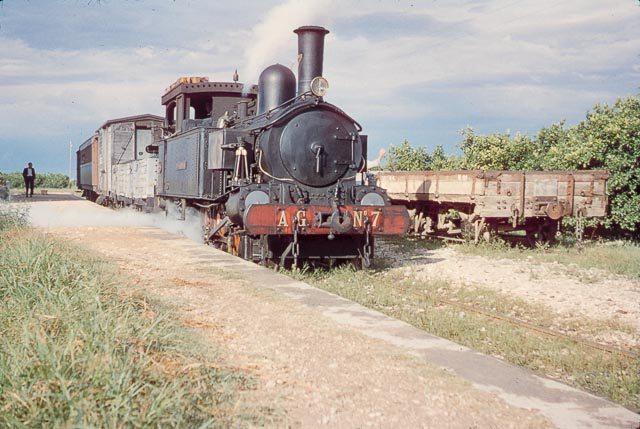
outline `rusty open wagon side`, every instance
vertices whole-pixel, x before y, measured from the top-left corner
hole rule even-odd
[[[375,177],[377,185],[385,189],[392,200],[405,205],[413,211],[413,231],[417,234],[459,234],[461,229],[468,228],[474,233],[476,241],[483,234],[487,239],[492,234],[521,230],[525,231],[531,240],[548,240],[556,233],[558,221],[565,216],[586,217],[602,217],[606,215],[608,203],[606,184],[610,174],[605,171],[496,171],[470,170],[466,171],[378,172]],[[456,210],[461,219],[452,219],[450,209]]]

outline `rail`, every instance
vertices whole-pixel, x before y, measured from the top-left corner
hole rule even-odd
[[[400,286],[392,286],[393,289],[407,295],[422,299],[429,299],[436,303],[440,303],[459,308],[469,312],[483,315],[483,316],[495,319],[549,336],[558,338],[582,345],[586,347],[614,354],[614,353],[630,359],[640,359],[640,354],[630,350],[622,349],[595,342],[578,336],[572,336],[510,317],[491,312],[439,297],[433,294],[420,293],[406,289]]]

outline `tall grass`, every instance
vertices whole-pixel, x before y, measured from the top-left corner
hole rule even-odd
[[[259,423],[259,418],[240,404],[237,395],[240,390],[250,388],[251,380],[241,374],[230,371],[184,348],[177,336],[178,326],[140,297],[128,295],[118,285],[118,279],[102,262],[89,258],[76,249],[28,229],[0,233],[0,427],[15,428],[98,427],[119,428],[124,427],[175,428],[240,426]]]

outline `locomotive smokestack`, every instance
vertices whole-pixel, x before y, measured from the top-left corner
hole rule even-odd
[[[310,84],[315,77],[322,76],[323,66],[324,38],[330,32],[323,27],[315,26],[303,26],[293,31],[298,35],[298,85],[297,96],[309,90]]]

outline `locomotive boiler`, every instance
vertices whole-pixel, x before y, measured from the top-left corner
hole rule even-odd
[[[392,204],[384,190],[363,180],[366,169],[367,139],[358,123],[345,112],[324,100],[329,84],[322,75],[325,28],[306,25],[293,31],[298,35],[298,80],[289,68],[278,64],[268,67],[261,73],[257,87],[234,82],[210,82],[201,78],[184,79],[171,86],[164,95],[166,138],[147,149],[158,154],[159,163],[157,195],[162,206],[177,204],[184,217],[190,208],[196,209],[202,217],[206,241],[243,258],[265,264],[298,265],[300,261],[316,260],[329,264],[342,260],[369,267],[374,254],[374,236],[404,234],[410,224],[406,207]]]

